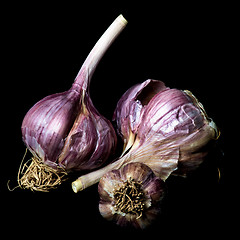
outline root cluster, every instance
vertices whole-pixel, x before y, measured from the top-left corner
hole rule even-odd
[[[142,184],[141,182],[137,182],[130,178],[130,180],[127,180],[120,189],[116,190],[115,189],[114,196],[116,210],[118,210],[124,213],[128,213],[136,215],[138,217],[135,219],[139,219],[142,215],[143,210],[144,212],[144,194],[142,188]]]
[[[29,189],[33,191],[38,191],[47,192],[50,190],[55,188],[61,184],[64,179],[63,179],[67,174],[67,173],[64,169],[60,168],[54,169],[52,167],[48,166],[42,162],[42,161],[35,157],[33,157],[24,164],[20,166],[18,176],[18,184],[20,188],[25,189]]]

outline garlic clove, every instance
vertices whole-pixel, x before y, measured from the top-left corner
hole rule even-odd
[[[108,220],[114,221],[117,225],[124,226],[131,225],[135,227],[144,229],[152,223],[156,219],[160,212],[160,204],[165,192],[165,183],[160,178],[156,177],[150,168],[144,164],[140,163],[130,163],[117,170],[113,170],[107,173],[101,178],[98,186],[98,190],[100,198],[99,206],[99,210],[102,216]]]
[[[126,152],[132,145],[135,139],[134,138],[138,130],[139,125],[141,121],[145,107],[155,94],[159,92],[163,91],[167,88],[164,83],[156,80],[149,79],[144,82],[140,84],[135,85],[125,92],[118,102],[113,116],[113,121],[116,121],[117,125],[117,130],[119,134],[122,138],[124,142],[124,152]]]
[[[94,106],[89,96],[88,99],[88,106],[89,110],[93,116],[94,121],[97,132],[97,137],[96,146],[94,151],[92,154],[91,158],[89,159],[89,163],[94,163],[94,165],[96,165],[101,166],[109,157],[111,155],[115,152],[116,147],[117,139],[116,133],[110,121],[100,114],[99,113],[95,107]]]
[[[101,200],[108,201],[109,201],[109,197],[110,195],[113,199],[113,189],[117,189],[122,187],[123,183],[122,179],[121,181],[121,176],[119,171],[117,170],[113,170],[108,172],[102,177],[101,182],[102,183],[98,185],[98,191],[101,192]]]
[[[161,201],[163,199],[164,195],[165,188],[164,183],[163,181],[159,181],[159,178],[155,177],[150,180],[152,181],[147,181],[144,183],[143,184],[144,191],[145,191],[150,195],[152,200],[155,201]]]
[[[69,169],[73,169],[78,170],[85,167],[87,168],[88,164],[86,164],[92,153],[95,150],[97,138],[98,138],[97,133],[93,119],[89,116],[83,114],[79,114],[79,115],[75,121],[79,124],[73,124],[76,125],[72,128],[65,141],[65,144],[58,161],[64,168]]]
[[[110,221],[112,221],[114,217],[114,215],[112,211],[112,205],[110,200],[109,202],[107,198],[105,201],[101,200],[100,201],[99,206],[99,210],[103,218],[108,219]]]
[[[133,179],[138,182],[140,182],[143,184],[153,178],[153,172],[148,170],[150,169],[146,165],[136,164],[127,164],[122,168],[120,172],[121,174],[121,178],[125,181],[127,181],[129,179]]]
[[[209,151],[210,152],[214,145],[214,140],[216,140],[219,136],[219,132],[215,124],[213,127],[209,125],[211,124],[205,124],[199,131],[192,134],[186,139],[184,143],[181,144],[180,149],[180,156],[178,164],[178,169],[172,174],[180,176],[185,176],[189,173],[194,171],[195,170],[201,165],[208,155]]]
[[[23,140],[27,146],[34,156],[41,159],[45,163],[49,165],[54,166],[61,151],[64,145],[64,140],[70,130],[76,116],[76,112],[78,111],[78,106],[77,102],[79,98],[79,94],[74,91],[66,91],[66,92],[55,94],[48,96],[41,100],[37,103],[29,110],[25,116],[21,126]]]
[[[96,168],[102,165],[115,150],[116,141],[117,141],[115,132],[110,122],[101,115],[98,112],[94,107],[92,102],[87,93],[85,93],[81,105],[82,107],[74,123],[72,128],[67,137],[65,141],[65,145],[60,156],[58,161],[65,169],[84,170],[84,169],[89,170]]]

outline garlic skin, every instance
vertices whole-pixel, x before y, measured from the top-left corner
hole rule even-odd
[[[102,165],[109,157],[115,150],[117,141],[115,131],[110,121],[109,121],[101,115],[99,113],[94,106],[90,98],[87,93],[81,105],[82,106],[81,110],[78,115],[72,128],[65,140],[65,144],[63,149],[58,159],[59,165],[65,169],[74,169],[75,171],[82,170],[90,170],[98,167]]]
[[[125,92],[118,102],[113,115],[113,121],[116,121],[118,134],[121,136],[124,142],[124,147],[123,149],[125,153],[132,145],[135,139],[145,108],[145,107],[154,95],[166,89],[166,87],[164,83],[160,81],[148,79],[144,82],[133,86]]]
[[[80,96],[78,92],[69,90],[65,92],[61,93],[54,94],[46,97],[35,104],[28,112],[25,116],[22,123],[22,128],[21,126],[23,140],[27,147],[36,158],[40,158],[43,162],[50,166],[55,168],[57,164],[56,163],[59,156],[64,145],[64,141],[73,124],[75,120],[76,114],[78,111],[79,107],[78,103]]]
[[[164,196],[165,190],[165,183],[159,178],[155,176],[151,169],[144,164],[140,163],[130,163],[117,170],[113,170],[108,172],[101,178],[98,186],[98,190],[100,198],[99,206],[99,210],[102,216],[108,220],[110,220],[121,226],[127,226],[131,225],[137,228],[143,229],[150,225],[157,217],[161,213],[160,204]]]
[[[129,141],[129,135],[134,134],[135,136],[134,141],[125,145],[132,146],[131,153],[133,159],[135,154],[142,159],[147,156],[147,152],[152,151],[152,158],[166,158],[176,162],[178,169],[177,174],[184,175],[196,169],[203,161],[208,151],[207,147],[211,142],[219,137],[219,132],[213,120],[208,117],[202,105],[190,91],[185,91],[167,88],[163,82],[149,79],[143,83],[137,85],[130,90],[134,94],[127,98],[123,96],[119,101],[116,108],[114,118],[117,122],[118,130],[125,141]],[[169,174],[157,171],[154,163],[150,160],[147,164],[151,167],[157,176],[166,179],[170,173],[177,169],[169,169]],[[141,118],[137,119],[137,128],[132,128],[132,119],[136,114],[134,106],[137,104],[141,110]],[[126,122],[130,124],[122,124]],[[136,121],[133,122],[136,126]],[[157,88],[158,85],[162,87]]]

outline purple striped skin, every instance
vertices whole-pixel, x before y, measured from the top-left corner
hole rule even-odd
[[[58,160],[61,166],[66,169],[83,170],[90,170],[101,166],[109,157],[115,150],[117,138],[115,132],[111,124],[107,119],[100,115],[93,105],[91,100],[87,93],[83,103],[85,109],[80,111],[80,112],[76,119],[75,123],[72,128],[65,141],[65,146]]]
[[[135,85],[125,92],[118,102],[113,116],[113,121],[116,121],[118,128],[118,132],[121,137],[127,141],[129,137],[130,132],[136,134],[144,112],[145,106],[150,99],[153,95],[166,89],[165,84],[159,81],[150,79],[140,84]],[[148,90],[143,94],[143,89]],[[143,99],[139,100],[142,95]],[[146,96],[146,98],[143,97]]]
[[[64,146],[64,140],[69,132],[72,126],[79,108],[79,102],[80,94],[75,91],[70,90],[65,92],[61,93],[54,94],[46,97],[35,104],[26,114],[22,123],[22,133],[23,141],[34,156],[40,158],[43,162],[52,167],[56,167],[57,160]]]
[[[80,101],[80,93],[71,89],[69,91],[48,96],[37,103],[29,110],[24,119],[22,125],[22,132],[23,140],[33,155],[39,158],[46,164],[54,168],[59,165],[68,171],[71,170],[77,171],[82,170],[90,170],[101,166],[115,150],[117,140],[115,132],[110,122],[100,114],[94,107],[87,93],[84,94],[83,102]],[[86,110],[83,111],[83,105]]]
[[[144,141],[144,139],[149,137],[152,134],[158,134],[158,137],[162,138],[171,137],[175,138],[177,133],[180,137],[180,135],[186,135],[201,128],[205,123],[205,119],[202,114],[199,108],[194,105],[190,97],[187,96],[187,94],[180,90],[174,89],[168,89],[164,91],[155,95],[151,100],[147,106],[145,110],[141,125],[138,130],[138,136]]]
[[[219,137],[219,133],[215,124],[206,114],[202,106],[192,94],[187,91],[167,88],[163,82],[154,80],[147,80],[141,84],[136,85],[127,91],[118,102],[113,118],[117,123],[118,131],[124,140],[128,142],[129,136],[132,132],[135,136],[135,140],[131,145],[132,147],[129,153],[135,162],[134,155],[137,161],[142,161],[153,169],[154,173],[165,180],[178,166],[177,174],[181,175],[185,175],[189,172],[196,169],[204,160],[208,152],[208,147],[212,141]],[[154,164],[160,159],[162,163],[172,161],[172,163],[165,167]],[[155,87],[146,89],[150,84]],[[148,156],[151,150],[151,157]]]

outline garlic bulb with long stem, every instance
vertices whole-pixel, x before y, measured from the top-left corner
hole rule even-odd
[[[40,162],[49,166],[55,169],[63,169],[67,171],[74,170],[89,169],[97,168],[103,164],[114,150],[116,145],[116,137],[115,132],[110,122],[99,113],[95,108],[89,96],[89,84],[96,67],[103,56],[112,43],[126,26],[127,22],[121,14],[108,28],[97,42],[87,57],[80,70],[72,86],[68,91],[51,95],[46,97],[35,104],[28,112],[24,118],[22,125],[22,134],[24,142],[35,158],[40,159]],[[25,185],[19,181],[21,186],[27,188],[32,188]]]
[[[144,83],[136,85],[127,91],[119,101],[115,111],[114,117],[118,125],[118,130],[124,140],[125,148],[122,155],[119,159],[105,167],[96,171],[81,177],[72,183],[73,190],[76,192],[85,188],[99,181],[103,174],[113,169],[117,169],[130,162],[141,162],[150,167],[157,176],[165,181],[172,172],[184,176],[189,172],[195,170],[203,161],[208,152],[207,148],[211,142],[219,137],[219,132],[214,122],[209,118],[200,102],[188,91],[166,88],[163,82],[154,80],[146,80]]]

